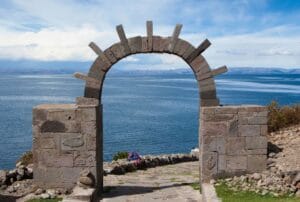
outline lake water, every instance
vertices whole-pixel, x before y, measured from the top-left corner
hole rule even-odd
[[[110,160],[116,151],[136,151],[142,154],[152,154],[186,152],[198,145],[198,105],[199,101],[197,85],[192,74],[131,75],[109,74],[104,85],[103,99],[104,113],[104,160]],[[16,159],[24,152],[31,149],[32,141],[31,122],[32,116],[31,112],[33,106],[43,103],[73,103],[76,97],[83,95],[84,83],[68,75],[0,75],[0,169],[9,169],[14,167]],[[216,77],[218,95],[222,104],[268,104],[271,100],[275,100],[282,104],[300,103],[300,75],[227,75]]]

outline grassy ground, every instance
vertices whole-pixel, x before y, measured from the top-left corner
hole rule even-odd
[[[279,197],[275,197],[270,195],[266,195],[264,196],[254,193],[256,192],[243,191],[235,192],[229,189],[225,184],[220,184],[222,185],[216,186],[216,190],[218,197],[222,198],[222,202],[300,202],[300,198],[291,197],[285,196]]]
[[[56,198],[54,199],[34,199],[26,201],[27,202],[58,202],[62,201],[62,198]]]

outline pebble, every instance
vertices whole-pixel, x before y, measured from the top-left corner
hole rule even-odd
[[[44,193],[39,196],[43,199],[49,199],[50,197],[51,196],[47,193]]]

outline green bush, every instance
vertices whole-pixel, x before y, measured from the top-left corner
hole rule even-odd
[[[122,151],[121,152],[117,152],[113,157],[113,161],[114,159],[115,161],[119,159],[127,159],[128,157],[128,152]]]
[[[279,129],[293,125],[299,124],[300,122],[300,104],[295,105],[291,106],[279,106],[277,102],[273,101],[268,105],[269,114],[268,115],[268,131],[271,132],[278,131]]]
[[[28,151],[24,153],[23,153],[21,157],[16,161],[18,162],[22,162],[23,165],[27,166],[29,164],[33,163],[33,155],[32,151]]]

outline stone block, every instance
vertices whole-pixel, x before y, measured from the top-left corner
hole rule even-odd
[[[211,122],[219,122],[233,120],[235,116],[233,115],[235,114],[203,114],[202,118],[204,121]]]
[[[59,154],[58,150],[52,149],[41,149],[37,151],[37,155],[38,163],[39,167],[53,167],[57,168],[62,167],[73,167],[73,154]]]
[[[188,56],[190,56],[191,53],[195,51],[195,47],[194,47],[191,45],[189,46],[188,47],[182,56],[185,61],[187,60]]]
[[[225,154],[226,150],[225,148],[226,144],[225,137],[220,137],[208,136],[204,136],[203,138],[203,142],[202,147],[203,145],[203,151],[216,152],[218,152],[218,154]]]
[[[214,90],[206,91],[205,92],[201,91],[200,94],[200,99],[203,100],[201,99],[206,100],[217,100],[216,92],[215,88]],[[199,86],[199,89],[201,89],[201,86]],[[199,85],[199,82],[198,83]]]
[[[47,116],[47,120],[54,121],[60,121],[64,122],[62,121],[75,120],[76,118],[76,110],[72,109],[68,110],[69,109],[63,109],[61,110],[49,111]]]
[[[81,118],[81,121],[96,121],[97,119],[97,109],[99,108],[92,106],[90,107],[88,106],[84,107],[80,107],[79,109],[79,113]]]
[[[247,156],[237,155],[233,155],[235,156],[226,156],[226,167],[227,171],[232,171],[243,170],[247,170]]]
[[[161,41],[163,40],[162,37],[158,36],[153,36],[153,47],[152,51],[155,52],[161,52],[160,47]]]
[[[234,106],[231,107],[229,106],[224,107],[220,106],[221,107],[216,107],[215,112],[217,114],[237,114],[238,110],[238,107]]]
[[[67,130],[67,129],[64,123],[59,121],[47,121],[49,120],[45,121],[42,125],[40,131],[41,129],[41,133],[55,133],[66,132]]]
[[[69,151],[84,150],[86,148],[85,139],[82,134],[78,133],[66,133],[61,136],[61,150],[64,151]]]
[[[267,155],[267,148],[263,149],[248,149],[247,152],[248,155]]]
[[[217,174],[217,166],[218,156],[217,152],[206,152],[202,154],[202,163],[201,168],[202,166],[201,173],[201,178],[202,182],[209,182],[213,177],[213,176]]]
[[[64,132],[69,133],[77,133],[81,132],[81,126],[80,122],[76,121],[66,121],[65,124],[66,131]]]
[[[242,136],[259,136],[261,132],[260,131],[260,125],[239,125],[238,127],[239,131],[239,135]]]
[[[96,137],[91,137],[93,136],[86,135],[86,149],[89,151],[96,151],[97,145],[97,141]]]
[[[258,105],[243,105],[239,107],[239,112],[258,112],[267,111],[266,107]]]
[[[97,136],[97,124],[100,124],[95,122],[96,121],[90,121],[88,122],[81,122],[81,133],[88,136],[95,137]]]
[[[148,37],[142,37],[142,41],[141,50],[142,53],[145,53],[149,52],[148,47]]]
[[[266,125],[268,120],[268,117],[266,116],[250,116],[252,117],[248,117],[248,124],[251,125]]]
[[[205,136],[226,136],[228,132],[228,124],[225,122],[205,122],[202,126],[202,135]]]
[[[105,55],[109,60],[113,65],[117,60],[117,58],[115,57],[110,49],[111,48],[106,49],[104,52]]]
[[[129,39],[128,40],[129,45],[131,52],[131,53],[135,54],[133,53],[140,53],[142,50],[142,40],[141,36],[135,36],[137,37],[133,37]]]
[[[203,56],[201,55],[197,56],[190,64],[191,69],[192,68],[194,72],[198,72],[200,71],[200,67],[204,66],[202,65],[208,66]]]
[[[54,138],[46,138],[40,137],[38,142],[39,146],[39,148],[44,149],[56,149],[56,142]]]
[[[96,151],[76,151],[74,154],[74,166],[79,167],[96,167]]]
[[[266,136],[268,133],[268,126],[266,125],[261,125],[260,127],[260,131],[262,136]]]
[[[246,137],[246,149],[267,149],[267,138],[264,136],[256,136],[252,137]]]
[[[98,106],[99,104],[99,99],[94,98],[78,97],[76,99],[76,104],[79,106],[87,106],[85,105],[91,106],[89,105],[94,106]]]
[[[248,157],[247,170],[251,172],[260,172],[265,170],[266,168],[266,162],[267,156],[265,155],[249,155]]]
[[[228,131],[228,135],[231,136],[238,136],[239,132],[238,134],[238,120],[234,115],[234,118],[230,120],[228,120],[228,126],[229,124],[228,129],[229,127]]]
[[[86,85],[84,92],[84,96],[88,98],[95,98],[99,99],[100,93],[100,89],[95,88],[87,86]]]
[[[35,125],[40,124],[38,123],[46,121],[47,117],[47,111],[45,109],[41,108],[40,109],[38,105],[37,107],[34,107],[32,113],[32,123]]]
[[[217,168],[219,174],[220,171],[221,172],[222,172],[226,171],[226,155],[220,155],[219,153],[218,158],[218,170]]]
[[[83,167],[62,167],[58,168],[40,168],[34,169],[34,180],[37,185],[42,188],[69,188],[67,189],[73,188],[76,184],[76,183],[81,171],[85,168]],[[90,169],[94,172],[94,167]]]
[[[198,82],[199,81],[205,80],[212,77],[213,75],[212,76],[211,71],[204,73],[197,72],[196,74],[196,78]]]
[[[219,100],[217,99],[201,99],[201,106],[218,106],[219,104]]]
[[[210,85],[202,86],[200,88],[200,92],[204,92],[217,90],[216,89],[216,87],[214,83]]]
[[[179,38],[176,44],[173,52],[182,57],[183,57],[183,56],[187,50],[193,50],[194,48],[190,43],[184,40],[180,39]]]
[[[121,43],[117,43],[113,44],[110,48],[110,49],[115,58],[118,60],[127,56],[128,54],[125,53],[125,50]]]
[[[100,57],[100,56],[95,60],[90,69],[91,73],[89,71],[88,76],[92,76],[92,74],[94,74],[94,76],[93,76],[95,79],[95,74],[97,74],[98,71],[101,70],[105,72],[106,72],[110,69],[111,65],[111,63],[109,59],[108,59],[104,53],[103,52],[103,57]],[[102,80],[102,79],[101,75],[97,75],[96,78],[97,78],[99,79],[97,80]],[[103,58],[104,57],[106,58]]]
[[[201,118],[203,118],[203,116],[206,116],[202,114],[215,114],[216,107],[201,107]]]
[[[226,140],[226,154],[229,155],[246,155],[247,153],[246,149],[245,137],[228,137]]]
[[[209,78],[198,82],[201,89],[201,86],[205,86],[213,84],[215,84],[214,79],[213,78]]]

